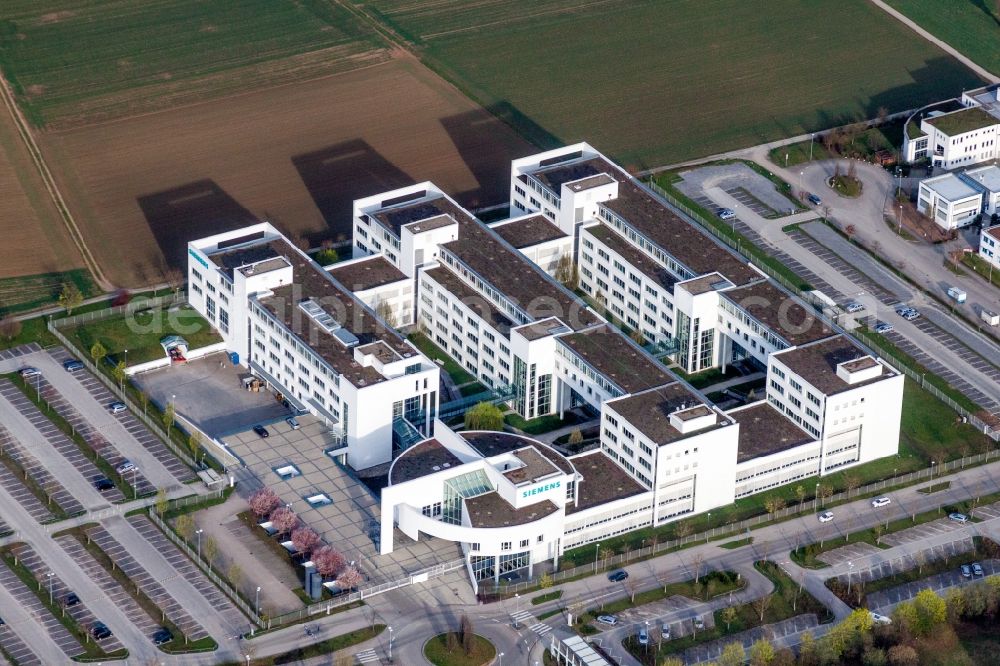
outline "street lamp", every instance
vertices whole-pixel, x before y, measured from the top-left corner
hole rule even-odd
[[[815,511],[819,498],[819,493],[820,483],[816,483],[816,490],[814,496],[814,509]]]
[[[503,651],[502,653],[501,651],[498,656],[499,657],[498,666],[502,666],[502,659],[504,655]]]
[[[599,554],[599,550],[600,544],[598,543],[596,544],[595,545],[595,551],[594,572],[596,573]]]
[[[647,638],[646,648],[646,652],[648,655],[649,645],[649,630],[650,624],[648,620],[645,621],[645,622]]]
[[[198,538],[197,541],[197,552],[199,560],[201,559],[201,536],[203,532],[203,529],[197,529],[196,532]]]
[[[706,539],[706,543],[708,543],[709,539],[708,533],[711,529],[711,511],[707,512],[707,520]]]
[[[854,566],[853,562],[849,561],[848,564],[849,569],[848,574],[848,595],[850,595],[852,578],[851,577]]]
[[[388,628],[389,634],[388,660],[392,663],[392,649],[393,633],[393,629],[390,625]]]
[[[259,596],[261,589],[260,585],[256,587],[255,606],[255,610],[258,616],[260,613]]]
[[[813,149],[815,133],[811,133],[810,144],[810,150],[809,161],[811,162],[813,158]]]
[[[133,499],[137,499],[137,491],[136,480],[137,466],[133,465],[132,472]]]
[[[47,574],[49,586],[50,606],[53,602],[53,582],[54,572],[48,572]]]
[[[515,592],[515,612],[516,614],[519,610],[519,594]]]

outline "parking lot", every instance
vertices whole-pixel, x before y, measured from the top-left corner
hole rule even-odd
[[[0,645],[3,649],[18,666],[41,666],[43,662],[14,631],[11,625],[0,626]]]
[[[687,664],[696,663],[718,659],[727,644],[739,641],[747,651],[753,643],[762,638],[774,642],[779,640],[788,635],[797,634],[810,630],[814,630],[819,624],[815,614],[807,614],[793,617],[783,621],[759,627],[715,641],[687,649],[683,654],[683,661]]]
[[[37,486],[45,491],[54,503],[70,516],[76,515],[84,512],[83,506],[35,457],[28,453],[24,447],[4,426],[0,425],[0,451],[16,463],[34,482]],[[5,470],[10,471],[5,467],[0,465],[0,474]],[[12,486],[5,482],[4,486],[10,489]]]
[[[765,219],[774,219],[805,210],[802,205],[790,199],[776,189],[775,184],[743,163],[736,162],[729,164],[704,166],[681,172],[682,181],[675,186],[689,197],[703,195],[706,190],[713,188],[720,188],[743,205]],[[711,204],[709,211],[717,208],[719,204]]]
[[[225,353],[218,353],[180,365],[175,365],[133,376],[133,382],[149,395],[152,401],[161,407],[172,401],[178,415],[212,437],[219,437],[245,429],[256,423],[269,423],[287,416],[289,410],[277,402],[273,394],[267,391],[249,392],[242,387],[242,377],[247,374],[245,368],[233,367]]]
[[[883,305],[892,306],[900,301],[899,297],[891,291],[847,262],[836,253],[818,242],[801,230],[788,234],[798,244],[828,264],[853,283],[862,287],[877,298]]]
[[[79,447],[60,431],[58,427],[37,409],[33,403],[15,386],[7,380],[0,380],[0,401],[5,402],[22,416],[45,442],[55,449],[63,459],[89,482],[93,479],[103,475]],[[119,489],[115,488],[103,493],[104,499],[111,502],[122,500],[124,496]]]
[[[868,595],[866,599],[869,608],[881,609],[911,599],[924,589],[931,589],[939,593],[952,587],[976,583],[982,581],[984,577],[975,577],[967,578],[963,577],[960,567],[956,565],[953,569],[936,575]],[[988,559],[980,562],[986,576],[991,576],[1000,572],[1000,561]]]
[[[74,657],[83,653],[83,649],[77,640],[44,605],[31,589],[27,587],[8,566],[0,563],[0,584],[16,601],[23,610],[38,621],[60,649],[69,657]]]

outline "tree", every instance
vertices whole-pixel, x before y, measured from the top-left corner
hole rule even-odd
[[[551,576],[545,571],[539,579],[538,584],[541,589],[547,589],[553,586],[554,582]]]
[[[947,593],[945,597],[945,601],[947,608],[948,623],[954,624],[960,620],[964,613],[965,609],[965,596],[961,588],[952,588]]]
[[[799,664],[802,666],[816,666],[818,663],[818,658],[816,642],[811,632],[807,631],[800,635],[799,644]]]
[[[917,636],[929,636],[938,627],[947,621],[947,606],[945,601],[932,590],[924,588],[912,600],[898,605],[896,609],[896,614],[908,629]]]
[[[760,621],[763,622],[766,611],[770,606],[773,600],[773,593],[771,593],[758,598],[753,601],[752,605],[756,612],[758,613]]]
[[[248,504],[252,512],[259,518],[264,518],[281,505],[281,500],[273,490],[269,487],[263,487],[252,493],[248,500]]]
[[[766,499],[764,505],[769,514],[774,515],[778,511],[784,508],[785,504],[784,500],[781,497],[773,496]]]
[[[848,493],[848,497],[850,497],[851,492],[856,489],[860,486],[860,478],[856,474],[850,473],[845,473],[843,477],[844,483],[847,489]]]
[[[342,554],[330,545],[324,545],[314,551],[312,555],[312,560],[316,567],[318,573],[325,578],[337,576],[346,565],[346,560]]]
[[[397,321],[395,312],[391,304],[387,299],[381,298],[376,302],[375,311],[376,315],[390,328],[395,328],[397,325]]]
[[[893,646],[889,649],[887,654],[889,662],[892,666],[919,666],[919,657],[917,652],[912,646],[901,644]]]
[[[731,623],[735,620],[737,615],[737,611],[735,606],[727,606],[720,611],[720,617],[726,624],[727,633],[729,631]]]
[[[888,660],[884,650],[873,646],[869,646],[864,651],[862,658],[862,662],[863,666],[887,666]]]
[[[583,436],[580,430],[576,429],[570,433],[567,443],[569,446],[574,447],[581,445],[583,442]]]
[[[474,630],[472,621],[466,614],[462,614],[460,622],[460,630],[462,646],[467,656],[471,654],[474,647]]]
[[[167,431],[169,437],[171,428],[174,424],[175,418],[175,407],[173,402],[169,402],[163,412],[162,419]]]
[[[158,515],[162,517],[169,505],[166,489],[160,487],[157,491],[155,503],[155,509]]]
[[[58,298],[59,305],[65,309],[67,314],[71,314],[72,310],[80,306],[84,299],[83,295],[79,288],[74,283],[63,283],[61,292]]]
[[[500,408],[488,402],[480,402],[468,410],[465,414],[464,421],[465,429],[472,430],[502,431],[504,421],[502,412]]]
[[[773,661],[775,657],[775,651],[774,647],[767,639],[762,637],[753,643],[750,649],[750,660],[751,666],[769,666]]]
[[[0,320],[0,336],[9,341],[14,339],[21,333],[22,325],[20,321],[15,319],[13,315],[7,315]]]
[[[189,541],[194,533],[195,525],[194,521],[191,516],[187,514],[183,514],[177,518],[175,525],[176,531],[187,541]]]
[[[118,361],[112,370],[112,376],[119,384],[121,390],[123,390],[123,384],[127,375],[125,362],[123,361]]]
[[[723,649],[717,661],[718,666],[742,666],[746,660],[746,655],[742,643],[734,642],[726,645]]]
[[[347,566],[338,576],[336,581],[339,587],[343,590],[353,590],[362,582],[363,578],[359,570],[353,566]]]
[[[315,256],[316,262],[323,266],[327,266],[336,263],[339,259],[339,254],[334,248],[323,248]]]
[[[699,583],[701,572],[704,562],[704,556],[699,552],[694,555],[693,560],[693,564],[695,576],[695,582],[696,586]]]
[[[693,529],[692,525],[687,521],[677,523],[674,529],[674,533],[678,539],[684,539],[692,533]]]
[[[641,346],[645,344],[645,338],[642,332],[637,328],[632,330],[629,337],[633,340],[632,341]]]
[[[876,116],[878,125],[882,125],[888,120],[890,113],[888,108],[884,106],[880,106],[877,110],[877,114]]]
[[[844,232],[847,237],[849,241],[853,239],[857,232],[856,226],[852,224],[848,224],[844,229]]]
[[[571,290],[575,290],[579,282],[579,275],[577,267],[573,259],[572,254],[567,253],[560,256],[554,274],[555,279]]]
[[[233,562],[229,567],[227,571],[227,576],[234,587],[239,588],[243,578],[243,572],[241,566],[237,563]]]
[[[312,551],[320,542],[320,538],[316,531],[308,527],[300,527],[291,532],[291,540],[296,550],[304,556],[308,556]]]
[[[274,528],[282,535],[291,533],[299,524],[299,519],[296,513],[289,508],[283,506],[273,510],[270,515],[270,519]]]
[[[193,458],[197,462],[202,445],[201,440],[201,435],[199,431],[193,430],[188,437],[187,444]]]
[[[794,491],[796,496],[798,500],[799,508],[801,509],[806,493],[805,488],[801,485],[797,485]]]
[[[90,354],[95,364],[98,365],[101,360],[107,356],[108,351],[104,345],[99,342],[95,342],[90,349]]]
[[[205,560],[211,566],[213,565],[218,552],[218,544],[214,537],[209,536],[205,541],[202,548],[202,552]]]

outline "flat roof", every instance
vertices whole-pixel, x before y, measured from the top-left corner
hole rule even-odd
[[[381,255],[376,255],[371,257],[340,266],[335,266],[329,269],[330,274],[351,291],[362,291],[408,279],[406,275]]]
[[[432,438],[419,443],[404,451],[392,464],[389,481],[390,485],[401,483],[441,471],[446,468],[461,466],[463,462],[437,440]]]
[[[577,181],[572,181],[567,184],[573,191],[577,192],[609,184],[616,182],[616,179],[607,174],[599,174],[592,176],[586,177]]]
[[[602,452],[597,451],[571,458],[574,466],[584,479],[577,483],[577,502],[575,506],[571,503],[567,503],[565,513],[569,514],[588,509],[601,504],[647,492],[646,488]]]
[[[520,326],[515,329],[518,333],[528,341],[532,341],[546,337],[554,334],[568,332],[570,329],[558,319],[554,317],[551,317],[528,324]]]
[[[830,395],[875,382],[895,374],[890,368],[884,366],[883,373],[868,380],[849,384],[837,375],[837,365],[861,358],[870,354],[842,334],[823,341],[774,354],[774,358],[779,361],[814,387],[825,394]]]
[[[418,234],[449,226],[458,223],[450,214],[442,214],[437,216],[409,223],[404,225],[412,234]]]
[[[551,462],[563,473],[569,474],[573,473],[573,466],[567,458],[550,447],[546,446],[531,438],[511,433],[495,431],[463,431],[458,433],[481,455],[486,458],[522,449],[526,446],[532,446],[542,456]]]
[[[556,340],[567,347],[599,373],[609,379],[626,393],[632,393],[674,382],[675,378],[659,366],[653,358],[626,339],[624,335],[607,324],[584,331],[560,336]]]
[[[978,106],[926,118],[926,122],[948,136],[953,136],[1000,124],[1000,120]]]
[[[1000,240],[1000,223],[987,228],[983,230],[986,234],[997,240]]]
[[[671,424],[669,415],[681,409],[689,409],[699,406],[705,406],[701,399],[684,385],[678,382],[673,384],[607,402],[607,404],[633,427],[657,445],[665,445],[687,437]],[[699,434],[726,423],[720,418],[714,426],[697,430],[688,434]]]
[[[949,173],[923,180],[920,184],[935,192],[941,197],[949,201],[956,201],[978,196],[982,196],[980,192],[957,176],[952,173]]]
[[[503,472],[503,476],[516,485],[537,481],[549,476],[555,475],[561,472],[553,463],[543,456],[533,447],[529,446],[512,452],[512,455],[522,462],[525,466]]]
[[[738,449],[737,463],[741,463],[754,458],[770,455],[812,442],[817,440],[765,401],[726,414],[739,423]]]
[[[497,308],[485,297],[462,280],[453,272],[445,266],[439,266],[423,271],[426,275],[456,297],[465,305],[474,311],[483,319],[504,336],[508,336],[513,323],[506,315]]]
[[[568,238],[567,234],[563,233],[560,229],[543,215],[534,215],[509,222],[504,222],[491,227],[498,235],[509,243],[515,248],[519,249],[562,238]]]
[[[421,199],[413,202],[390,206],[368,214],[394,233],[397,239],[400,235],[402,227],[415,222],[426,221],[427,225],[436,226],[442,225],[443,221],[435,219],[445,215],[450,215],[453,220],[457,222],[469,221],[469,215],[444,197],[435,192],[424,194]]]
[[[479,528],[494,528],[515,526],[531,523],[547,516],[557,511],[559,507],[550,500],[546,500],[519,509],[515,508],[500,496],[497,492],[493,491],[474,497],[465,499],[465,507],[472,527]]]
[[[380,340],[375,342],[359,346],[358,351],[363,355],[371,355],[378,359],[381,363],[391,363],[400,359],[399,354],[383,341]]]
[[[245,266],[265,262],[270,263],[282,255],[272,246],[270,241],[259,240],[256,244],[235,249],[218,251],[207,255],[210,260],[232,280],[234,271]]]
[[[383,381],[384,377],[373,368],[360,365],[354,359],[353,349],[344,345],[314,323],[311,317],[302,314],[298,304],[305,299],[311,299],[331,315],[347,330],[354,334],[363,346],[381,339],[402,358],[416,357],[418,353],[393,330],[382,325],[352,294],[341,289],[320,266],[302,256],[300,252],[283,240],[272,240],[267,243],[273,252],[288,259],[294,269],[292,283],[271,289],[273,295],[259,298],[259,303],[280,321],[306,345],[355,386],[363,386]]]
[[[565,183],[600,177],[613,173],[619,173],[616,167],[598,158],[591,158],[586,160],[563,163],[548,167],[544,167],[533,171],[530,175],[551,189],[557,196],[561,195],[561,186]]]
[[[697,295],[726,288],[732,287],[734,285],[720,274],[716,272],[710,274],[688,280],[681,283],[682,288],[693,295]]]
[[[974,187],[979,186],[984,188],[992,193],[996,193],[1000,192],[1000,168],[995,165],[989,165],[966,171],[962,176],[974,182]]]
[[[673,293],[674,286],[678,280],[671,273],[649,256],[634,246],[605,224],[599,224],[583,229],[584,233],[588,234],[621,256],[638,271],[645,275],[651,280]]]
[[[771,331],[795,346],[830,337],[833,333],[826,323],[792,296],[780,289],[767,279],[750,285],[720,292],[720,295],[745,311]]]

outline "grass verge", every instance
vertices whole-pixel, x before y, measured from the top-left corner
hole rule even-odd
[[[491,663],[496,654],[496,647],[487,639],[478,635],[473,635],[473,644],[471,649],[467,654],[461,645],[461,635],[454,632],[449,632],[432,637],[424,646],[424,656],[435,666],[480,666]],[[452,636],[453,645],[449,645],[449,636]]]
[[[561,598],[563,593],[563,590],[556,590],[535,597],[531,599],[531,605],[538,605]]]
[[[415,332],[408,335],[408,340],[412,343],[425,355],[438,364],[451,378],[454,383],[459,386],[476,381],[476,378],[445,352],[426,335],[420,332]]]

